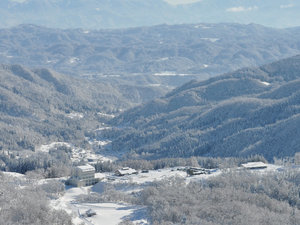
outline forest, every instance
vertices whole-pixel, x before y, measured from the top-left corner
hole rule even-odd
[[[229,172],[213,179],[207,180],[202,183],[191,183],[187,184],[183,181],[179,179],[169,180],[157,183],[151,187],[147,188],[141,193],[140,200],[149,207],[149,211],[153,224],[197,224],[214,225],[218,224],[227,225],[231,224],[276,225],[283,225],[281,224],[294,225],[299,224],[300,216],[300,172],[288,172],[283,174],[259,175],[251,173],[240,172],[234,173]]]
[[[272,161],[274,156],[278,157],[293,156],[300,148],[298,123],[300,118],[299,98],[300,55],[256,68],[245,68],[203,81],[191,81],[173,90],[163,97],[138,106],[128,110],[109,121],[113,128],[105,130],[103,135],[112,140],[112,149],[119,152],[127,151],[126,157],[131,158],[156,159],[164,157],[186,157],[195,156],[218,157],[234,157],[241,156],[245,157],[257,154],[263,155],[268,161]]]
[[[63,194],[64,190],[64,185],[60,182],[52,182],[39,186],[29,180],[23,180],[12,177],[5,176],[1,171],[0,173],[0,224],[11,225],[39,225],[43,224],[48,225],[72,225],[72,219],[70,215],[63,210],[54,210],[49,204],[49,197],[52,198],[55,196]]]

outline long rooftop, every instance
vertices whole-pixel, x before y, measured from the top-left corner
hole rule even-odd
[[[95,168],[93,166],[89,165],[84,165],[82,166],[77,166],[77,168],[81,170],[83,172],[95,171]]]

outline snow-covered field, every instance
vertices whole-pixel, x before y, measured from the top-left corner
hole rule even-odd
[[[64,195],[58,199],[51,201],[51,206],[56,209],[61,209],[65,210],[72,215],[74,224],[101,225],[116,225],[124,220],[128,219],[138,224],[148,224],[145,218],[146,214],[146,210],[144,207],[118,203],[78,203],[77,200],[78,197],[83,194],[87,194],[91,191],[92,187],[68,187]],[[97,214],[95,216],[89,217],[84,216],[85,212],[91,209]]]
[[[12,177],[19,178],[20,179],[24,179],[25,177],[25,175],[23,174],[18,173],[14,172],[2,172],[6,175]]]
[[[88,203],[84,204],[80,204],[76,206],[79,212],[83,213],[90,209],[92,209],[95,213],[96,211],[96,215],[92,217],[81,217],[81,220],[87,224],[102,225],[100,224],[111,225],[116,225],[123,221],[127,219],[132,221],[137,224],[148,224],[147,220],[143,219],[143,217],[146,213],[144,208],[137,206],[133,206],[124,204],[110,203],[98,203],[90,204],[92,203]]]

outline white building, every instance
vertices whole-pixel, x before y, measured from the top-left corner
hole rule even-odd
[[[248,169],[254,170],[255,169],[263,169],[267,168],[267,164],[266,164],[262,162],[247,162],[249,163],[241,164],[241,165],[243,168]]]
[[[100,181],[99,180],[98,178],[95,178],[95,169],[93,166],[89,165],[86,165],[82,166],[77,166],[74,171],[70,179],[69,180],[69,184],[76,186],[87,186],[95,184]]]

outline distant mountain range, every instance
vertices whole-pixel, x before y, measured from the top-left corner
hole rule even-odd
[[[106,30],[70,29],[66,30],[45,28],[33,25],[22,25],[8,29],[0,29],[0,62],[7,64],[19,64],[34,68],[47,68],[64,73],[89,77],[94,76],[119,75],[130,74],[163,76],[176,74],[181,76],[190,75],[201,79],[249,66],[257,66],[295,55],[300,53],[300,28],[280,29],[275,29],[253,24],[248,25],[232,24],[205,24],[201,23],[186,25],[164,25],[128,29]]]
[[[9,27],[24,23],[28,23],[51,27],[68,28],[87,28],[91,29],[110,28],[124,28],[140,26],[148,26],[162,24],[197,23],[201,22],[218,23],[223,22],[256,23],[274,27],[284,27],[299,26],[300,17],[299,13],[300,7],[300,2],[293,0],[225,0],[204,0],[189,4],[180,4],[174,5],[166,3],[173,1],[154,0],[70,0],[1,0],[0,5],[0,27]],[[186,1],[175,1],[183,3]]]
[[[271,160],[275,157],[291,156],[300,149],[300,55],[256,68],[246,68],[201,82],[197,81],[192,81],[172,91],[164,97],[129,110],[113,120],[111,124],[121,128],[106,132],[114,139],[112,143],[113,151],[129,151],[129,157],[153,158],[168,157],[212,156],[216,157],[245,156],[259,154]]]

